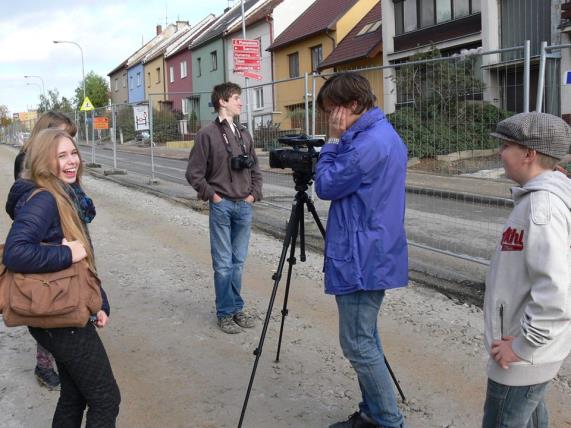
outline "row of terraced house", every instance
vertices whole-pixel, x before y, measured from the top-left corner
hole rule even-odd
[[[117,104],[136,104],[149,101],[157,111],[175,111],[186,119],[193,118],[199,126],[213,119],[213,112],[208,95],[215,84],[230,80],[244,86],[249,83],[248,108],[253,128],[281,124],[283,128],[295,127],[295,110],[311,105],[311,96],[325,80],[318,78],[335,72],[354,69],[372,69],[379,78],[371,79],[380,106],[390,113],[406,100],[401,89],[389,77],[391,69],[383,66],[411,61],[421,52],[437,49],[442,56],[452,56],[468,52],[491,52],[524,45],[525,40],[530,40],[530,74],[525,76],[522,55],[489,55],[477,64],[477,71],[488,89],[487,97],[501,108],[512,111],[523,111],[527,101],[529,110],[535,110],[538,93],[538,81],[545,81],[542,92],[543,110],[571,119],[571,93],[567,94],[567,70],[571,70],[571,50],[568,45],[571,32],[571,4],[566,0],[245,0],[236,2],[217,16],[210,14],[194,25],[181,21],[156,30],[156,36],[123,61],[109,73],[112,103]],[[232,40],[241,38],[244,18],[247,39],[256,39],[260,42],[261,80],[248,80],[233,70]],[[542,42],[558,47],[545,56],[545,73],[540,73]],[[306,74],[317,77],[310,82],[314,87],[308,93]],[[530,89],[526,98],[522,86],[527,77]],[[245,123],[247,118],[245,112],[240,120]]]

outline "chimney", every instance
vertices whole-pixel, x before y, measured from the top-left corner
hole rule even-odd
[[[176,20],[177,31],[178,30],[184,29],[184,28],[189,26],[189,21]]]
[[[162,27],[161,25],[157,25],[156,28],[156,35],[160,35],[162,31]]]

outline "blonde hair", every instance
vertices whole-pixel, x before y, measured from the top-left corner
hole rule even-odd
[[[57,128],[65,124],[65,130],[71,137],[75,137],[77,132],[77,128],[73,121],[64,114],[59,112],[49,111],[41,115],[31,131],[30,138],[25,143],[22,148],[22,152],[26,152],[35,136],[42,130],[50,128]]]
[[[40,131],[32,140],[25,158],[25,163],[28,167],[22,173],[23,178],[33,181],[39,188],[52,194],[56,201],[62,229],[65,238],[69,241],[79,240],[85,248],[87,253],[87,260],[91,268],[95,269],[93,251],[84,225],[80,218],[74,203],[66,191],[67,184],[59,179],[58,148],[60,139],[69,139],[77,150],[76,144],[71,136],[62,130],[52,128]],[[78,155],[80,160],[77,172],[77,185],[80,185],[80,177],[83,171],[81,157],[78,150]]]

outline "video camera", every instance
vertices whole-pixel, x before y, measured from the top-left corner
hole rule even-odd
[[[289,134],[278,138],[280,144],[291,146],[293,149],[275,149],[270,151],[269,162],[271,168],[290,168],[295,172],[312,177],[319,153],[315,149],[315,147],[321,147],[324,143],[324,139],[312,138],[304,134]],[[307,146],[307,150],[301,150]]]

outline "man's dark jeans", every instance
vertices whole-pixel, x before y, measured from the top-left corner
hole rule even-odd
[[[61,382],[61,391],[51,427],[58,428],[80,428],[84,412],[87,405],[86,428],[113,428],[119,411],[120,393],[111,368],[106,352],[93,324],[89,323],[85,328],[66,328],[50,329],[28,328],[34,339],[52,354],[56,362]]]

